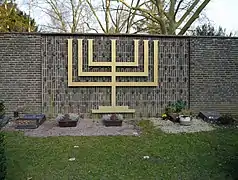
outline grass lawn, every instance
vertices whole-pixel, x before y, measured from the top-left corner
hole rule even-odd
[[[157,180],[187,179],[191,180],[196,179],[206,180],[211,179],[233,179],[238,178],[238,133],[237,129],[221,129],[210,132],[175,135],[165,134],[157,130],[153,130],[148,123],[143,123],[144,133],[141,137],[127,137],[123,136],[117,137],[57,137],[41,138],[25,137],[22,133],[12,132],[5,133],[7,142],[6,149],[8,168],[7,180],[26,180],[29,176],[34,180],[101,180],[105,179],[112,180],[137,180],[144,179],[142,180],[159,179]],[[75,161],[67,161],[72,157],[76,157]],[[147,155],[152,158],[146,159],[142,158]],[[73,148],[76,144],[80,148]]]

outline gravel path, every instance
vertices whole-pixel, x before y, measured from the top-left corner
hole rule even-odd
[[[192,124],[189,126],[185,126],[181,125],[178,123],[173,123],[172,121],[159,119],[160,118],[153,118],[155,119],[150,119],[153,123],[155,127],[160,129],[164,132],[169,133],[191,133],[205,131],[210,131],[214,130],[214,127],[213,127],[209,124],[200,119],[193,118],[192,120]]]
[[[127,123],[122,123],[124,124],[120,127],[106,127],[99,121],[93,122],[93,120],[79,120],[77,126],[75,127],[64,127],[62,128],[58,126],[56,122],[52,120],[53,121],[48,120],[50,121],[45,121],[41,126],[36,129],[15,130],[17,129],[14,128],[14,124],[15,123],[11,122],[4,127],[3,130],[8,131],[23,131],[25,135],[26,136],[39,137],[60,136],[113,136],[126,135],[135,136],[139,135],[138,129],[137,131],[134,126]]]

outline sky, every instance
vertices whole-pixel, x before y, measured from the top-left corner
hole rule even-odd
[[[238,21],[235,19],[238,18],[238,0],[211,0],[210,4],[206,7],[206,14],[209,19],[211,19],[216,26],[222,26],[222,27],[227,29],[228,32],[233,31],[238,31]]]
[[[236,18],[238,18],[238,9],[237,11],[238,4],[238,0],[211,0],[211,1],[207,6],[204,12],[206,15],[210,20],[213,25],[217,27],[220,26],[224,28],[226,28],[226,32],[238,32],[238,21],[236,21]],[[21,9],[26,11],[28,14],[28,7],[25,5],[23,4],[26,4],[27,0],[16,0],[20,6]],[[35,20],[39,22],[40,21],[44,20],[44,18],[36,12],[32,13]],[[198,23],[194,24],[197,25],[197,24]]]

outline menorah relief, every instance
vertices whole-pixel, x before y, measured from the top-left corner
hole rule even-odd
[[[73,87],[80,87],[98,86],[102,87],[103,86],[111,86],[111,106],[99,106],[99,109],[92,109],[92,113],[133,113],[136,111],[133,109],[129,109],[129,106],[117,106],[116,101],[116,87],[123,86],[127,86],[131,87],[138,86],[144,87],[145,86],[158,86],[158,54],[159,40],[153,40],[153,44],[154,48],[153,57],[154,64],[153,69],[153,82],[117,82],[115,77],[121,77],[125,76],[130,77],[149,77],[149,40],[143,40],[144,50],[144,57],[143,72],[117,72],[116,67],[135,67],[139,65],[139,40],[134,40],[134,62],[117,62],[116,57],[116,40],[111,38],[111,61],[109,62],[95,61],[93,58],[93,39],[87,39],[88,45],[88,66],[93,67],[111,67],[111,72],[83,72],[83,40],[78,38],[78,76],[82,77],[89,76],[107,76],[111,77],[111,82],[73,82],[73,71],[72,73],[73,65],[73,51],[72,53],[73,45],[73,39],[68,39],[68,86]]]

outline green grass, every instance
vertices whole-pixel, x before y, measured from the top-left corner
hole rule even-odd
[[[172,135],[153,130],[151,126],[147,123],[142,123],[144,130],[144,134],[140,137],[81,137],[57,137],[41,138],[25,137],[22,133],[12,132],[5,133],[7,142],[6,149],[8,169],[7,180],[26,180],[28,176],[35,180],[94,180],[100,179],[117,180],[121,179],[125,180],[154,179],[163,179],[167,180],[176,179],[207,179],[233,179],[238,178],[238,133],[237,129],[220,129],[211,132],[188,134]],[[75,157],[76,161],[71,162],[67,160],[71,157]],[[150,159],[142,159],[146,155],[150,156]],[[76,144],[80,148],[73,148]]]

